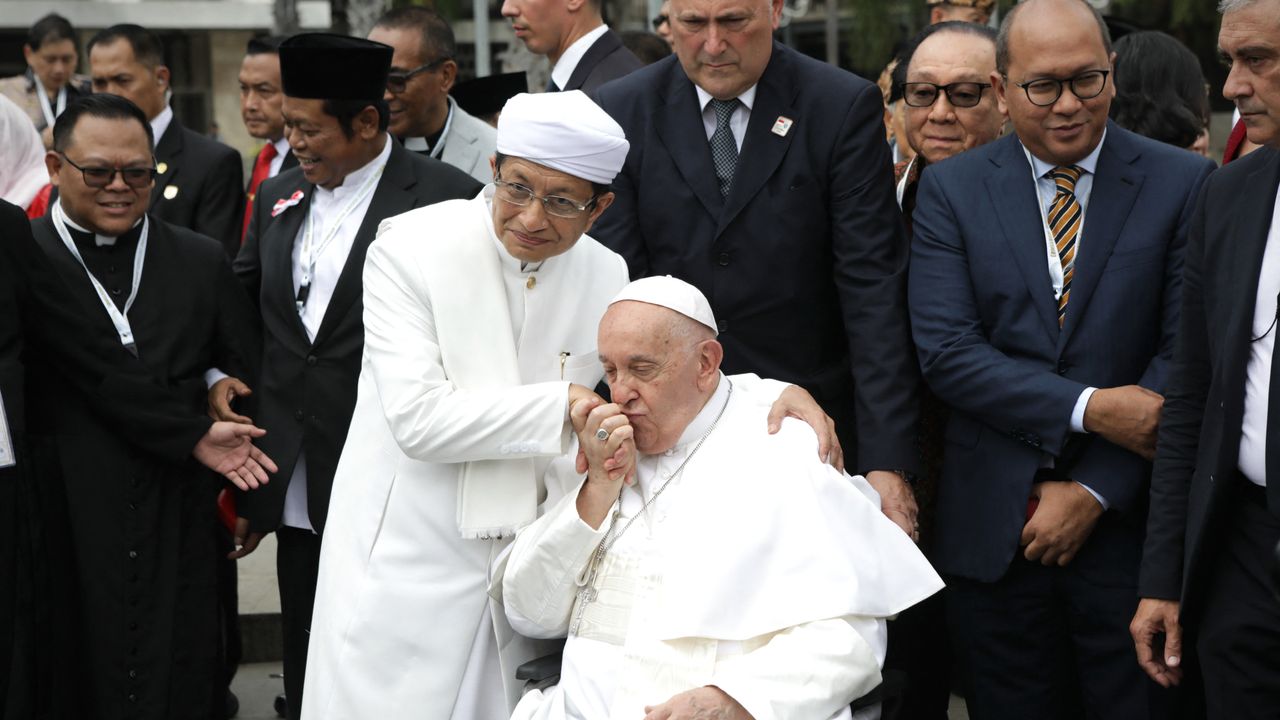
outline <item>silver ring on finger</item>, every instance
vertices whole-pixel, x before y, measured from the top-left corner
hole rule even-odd
[[[610,432],[604,428],[599,428],[595,434],[596,439],[602,442],[607,441],[610,435]]]

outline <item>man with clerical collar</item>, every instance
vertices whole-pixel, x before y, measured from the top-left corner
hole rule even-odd
[[[277,564],[284,635],[285,684],[289,715],[296,720],[301,710],[308,635],[322,533],[328,515],[330,487],[356,399],[356,384],[365,334],[361,310],[362,272],[366,252],[382,219],[435,202],[473,196],[481,188],[475,180],[450,165],[405,150],[387,133],[388,111],[383,96],[392,55],[391,47],[367,40],[327,34],[301,34],[284,41],[279,47],[285,135],[300,165],[261,184],[235,270],[261,311],[263,330],[263,376],[248,409],[270,431],[271,453],[282,467],[270,494],[241,496],[238,503],[237,537],[241,555],[251,552],[264,532],[277,532]],[[230,402],[249,393],[249,384],[211,369],[210,408],[218,418],[239,418]],[[422,233],[414,239],[430,243],[435,233]]]
[[[332,513],[326,530],[311,633],[305,718],[395,717],[410,713],[435,720],[507,717],[519,696],[514,669],[546,649],[512,633],[500,608],[490,605],[489,568],[517,530],[534,520],[547,476],[575,472],[567,414],[570,403],[605,404],[592,390],[603,376],[593,330],[608,301],[628,280],[623,260],[584,234],[614,198],[609,188],[629,148],[621,129],[580,90],[554,94],[520,94],[506,104],[499,122],[493,183],[470,200],[442,203],[385,220],[365,264],[365,348],[357,405],[333,486]],[[779,414],[793,410],[822,428],[830,443],[828,420],[808,397],[773,383],[760,394],[779,399]],[[624,453],[610,469],[620,475],[633,471]]]
[[[151,195],[150,211],[154,216],[215,239],[222,243],[228,257],[233,257],[239,248],[241,211],[243,207],[243,170],[238,152],[183,126],[176,117],[170,104],[170,72],[164,61],[162,43],[153,32],[137,25],[121,24],[100,31],[87,43],[94,92],[120,95],[130,100],[146,113],[154,134],[157,177]]]
[[[32,366],[36,421],[58,437],[62,485],[57,488],[70,518],[66,529],[76,583],[79,638],[84,715],[102,718],[209,717],[215,692],[217,623],[214,588],[214,502],[220,483],[192,462],[137,452],[126,431],[97,414],[90,402],[73,392],[54,367]],[[85,97],[68,107],[54,125],[54,148],[46,158],[52,182],[61,191],[49,214],[33,223],[34,238],[66,281],[69,301],[79,303],[161,382],[174,390],[193,413],[203,409],[205,368],[217,365],[254,378],[261,353],[253,309],[217,242],[147,214],[147,199],[156,175],[147,115],[125,98],[104,94]]]
[[[255,196],[262,182],[277,175],[282,171],[297,166],[297,160],[290,150],[289,144],[284,132],[284,120],[281,107],[283,99],[278,48],[284,38],[278,36],[252,37],[248,42],[238,77],[242,120],[249,135],[266,143],[259,152],[255,160],[248,188],[241,231],[241,243],[247,229]]]
[[[548,92],[580,89],[591,94],[597,87],[640,68],[643,64],[623,43],[620,37],[604,23],[601,13],[601,0],[504,0],[501,10],[503,16],[510,19],[515,36],[533,53],[546,56],[551,64],[551,75],[546,88]]]
[[[447,21],[434,9],[423,7],[402,7],[389,11],[379,19],[369,34],[369,39],[389,45],[394,51],[385,96],[391,113],[389,131],[403,142],[407,149],[424,154],[460,168],[481,182],[489,182],[493,176],[488,162],[495,150],[496,133],[493,127],[465,111],[449,94],[457,77],[456,48],[454,34]]]
[[[785,423],[775,436],[765,433],[766,406],[756,388],[721,374],[716,320],[704,295],[691,285],[668,276],[637,280],[615,295],[599,326],[598,352],[612,396],[612,405],[571,404],[570,416],[589,469],[585,478],[548,488],[547,514],[518,534],[500,579],[507,616],[516,631],[536,638],[568,635],[559,686],[527,694],[512,717],[526,719],[696,717],[735,718],[850,718],[850,703],[878,686],[885,649],[885,619],[933,594],[943,585],[909,537],[880,512],[880,499],[862,477],[850,478],[814,457],[815,435],[800,423]],[[607,472],[617,451],[638,452],[635,483]]]

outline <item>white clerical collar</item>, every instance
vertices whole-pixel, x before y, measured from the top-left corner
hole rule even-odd
[[[174,115],[172,108],[167,103],[163,110],[154,118],[150,122],[153,132],[154,143],[158,145],[161,138],[167,130],[173,119]]]
[[[403,142],[404,147],[408,150],[416,152],[429,152],[432,157],[439,159],[440,154],[427,141],[426,137],[406,137]],[[450,97],[446,96],[446,102],[447,110],[446,119],[436,143],[436,148],[443,148],[449,132],[454,115],[454,107],[455,101]]]
[[[1106,138],[1106,129],[1098,143],[1091,153],[1075,164],[1091,175],[1095,175],[1099,155]],[[1044,178],[1058,166],[1044,161],[1035,156],[1023,144],[1023,150],[1032,166],[1036,178]]]
[[[752,108],[757,90],[758,84],[754,84],[737,97],[738,101],[750,112]],[[699,101],[699,106],[701,111],[705,111],[713,96],[700,87],[701,86],[694,85]]]
[[[590,47],[601,37],[608,32],[608,25],[602,24],[578,39],[567,48],[556,63],[550,75],[558,88],[563,89],[567,86],[577,66]]]
[[[666,454],[670,455],[680,451],[683,447],[696,441],[703,436],[720,415],[729,398],[729,382],[721,371],[718,375],[717,385],[711,396],[698,413],[685,429],[676,443]]]
[[[94,236],[96,246],[114,246],[117,240],[117,237],[100,234],[89,230],[76,223],[66,211],[65,206],[62,205],[60,197],[57,202],[61,210],[61,215],[65,220],[66,225],[72,229],[81,233],[90,234]],[[132,227],[137,227],[142,221],[141,217]]]
[[[384,134],[385,141],[383,149],[376,157],[366,164],[348,174],[343,180],[342,184],[331,190],[316,186],[317,197],[324,197],[338,200],[354,192],[358,192],[365,182],[370,176],[379,171],[387,161],[390,155],[394,141],[389,135]]]
[[[515,275],[528,275],[539,270],[546,264],[547,260],[531,263],[524,262],[512,256],[507,250],[497,235],[492,216],[492,207],[494,195],[496,188],[491,182],[482,189],[481,194],[485,201],[485,223],[497,252],[504,272]]]

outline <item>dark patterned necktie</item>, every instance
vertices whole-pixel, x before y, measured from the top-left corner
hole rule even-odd
[[[1083,172],[1082,168],[1075,166],[1055,167],[1050,176],[1057,186],[1057,193],[1048,214],[1048,226],[1053,235],[1063,274],[1062,290],[1058,300],[1058,321],[1061,328],[1064,321],[1074,273],[1077,243],[1082,217],[1082,208],[1075,194],[1076,184]]]
[[[730,126],[730,119],[740,103],[737,99],[724,101],[713,98],[710,103],[716,114],[716,128],[709,141],[721,196],[727,197],[734,174],[738,157],[738,147]]]

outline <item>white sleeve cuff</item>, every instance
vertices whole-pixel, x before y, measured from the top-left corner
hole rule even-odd
[[[1071,417],[1071,428],[1073,432],[1080,433],[1086,433],[1087,431],[1084,426],[1084,421],[1086,409],[1092,394],[1098,389],[1094,387],[1087,387],[1080,395],[1074,407]]]
[[[1099,503],[1103,509],[1105,511],[1109,509],[1109,504],[1105,497],[1104,497],[1087,485],[1078,481],[1075,481],[1093,496]]]
[[[217,368],[212,368],[207,370],[204,376],[207,388],[211,389],[216,383],[230,376],[223,372]]]

